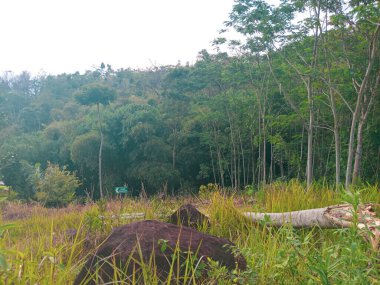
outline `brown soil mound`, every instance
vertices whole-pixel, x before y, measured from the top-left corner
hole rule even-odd
[[[191,204],[186,204],[182,206],[169,217],[168,222],[175,225],[181,225],[189,227],[196,229],[198,229],[205,225],[210,226],[210,223],[208,217],[201,213],[196,207]]]
[[[158,221],[146,220],[148,221],[137,222],[115,228],[111,234],[99,248],[94,256],[90,257],[76,279],[74,284],[102,284],[115,280],[114,275],[119,277],[116,279],[122,280],[128,284],[132,281],[132,274],[137,278],[141,277],[142,272],[141,261],[147,266],[149,271],[156,270],[158,277],[162,280],[166,280],[173,260],[173,249],[179,248],[180,258],[183,262],[190,250],[196,258],[194,258],[193,266],[195,266],[200,258],[207,264],[207,258],[217,261],[228,268],[233,269],[237,264],[240,269],[246,268],[246,262],[243,257],[235,258],[233,254],[229,251],[229,246],[235,245],[226,239],[220,238],[202,233],[187,227],[182,227]],[[178,267],[180,276],[183,272],[184,266],[177,266],[177,258],[173,267],[175,277],[176,276]],[[174,256],[178,257],[178,250]],[[141,279],[137,283],[144,283]]]

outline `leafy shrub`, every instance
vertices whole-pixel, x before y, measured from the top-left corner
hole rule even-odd
[[[73,201],[75,195],[75,191],[81,183],[75,175],[66,169],[66,167],[61,168],[57,165],[49,163],[46,169],[42,175],[37,165],[36,176],[36,185],[37,191],[35,196],[38,201],[43,202],[47,206],[64,206]]]
[[[199,193],[198,193],[200,198],[203,199],[207,199],[211,197],[215,192],[219,192],[222,190],[218,184],[209,183],[206,185],[201,185],[199,189]]]

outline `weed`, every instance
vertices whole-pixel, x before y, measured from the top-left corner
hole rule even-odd
[[[207,260],[190,251],[182,252],[175,248],[170,249],[164,240],[160,241],[161,250],[170,254],[170,278],[162,281],[155,269],[154,255],[144,263],[132,256],[128,262],[140,262],[141,268],[139,272],[135,267],[132,276],[126,276],[126,272],[113,259],[109,260],[115,269],[113,278],[115,284],[286,284],[380,284],[379,255],[362,237],[363,231],[354,226],[346,229],[295,229],[289,225],[278,228],[271,227],[264,223],[256,224],[240,215],[245,209],[272,212],[288,211],[322,207],[339,203],[343,201],[351,203],[355,209],[363,202],[379,203],[379,185],[359,185],[349,194],[330,189],[325,185],[317,184],[308,189],[297,180],[286,183],[280,182],[264,186],[254,193],[255,205],[240,205],[236,207],[236,200],[243,198],[237,193],[231,193],[214,187],[210,190],[206,187],[208,203],[202,211],[210,217],[211,227],[201,227],[201,231],[229,239],[237,245],[231,249],[235,254],[244,256],[247,263],[246,270],[228,270],[216,262]],[[0,284],[72,284],[88,256],[93,253],[104,238],[116,226],[133,221],[120,219],[121,214],[143,212],[147,219],[160,219],[168,215],[181,205],[189,202],[188,198],[139,200],[127,198],[120,200],[106,200],[85,206],[73,205],[60,209],[46,209],[38,205],[26,205],[13,202],[3,205],[3,222],[0,228]],[[358,223],[359,219],[353,210],[354,224]],[[94,279],[98,278],[94,271]],[[142,251],[137,247],[137,252]]]

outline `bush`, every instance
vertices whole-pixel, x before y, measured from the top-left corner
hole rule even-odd
[[[60,207],[65,206],[73,200],[75,195],[75,191],[81,183],[75,175],[66,169],[66,167],[61,168],[57,165],[51,164],[49,163],[46,169],[43,174],[39,176],[36,182],[36,186],[37,190],[35,196],[38,201],[43,202],[47,206]]]

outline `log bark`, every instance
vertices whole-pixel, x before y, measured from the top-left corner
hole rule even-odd
[[[347,228],[353,226],[354,212],[352,205],[346,204],[336,205],[320,208],[297,211],[280,213],[262,213],[248,212],[244,213],[245,216],[254,221],[261,221],[266,220],[269,216],[270,221],[268,225],[280,227],[286,224],[291,224],[296,228],[301,228],[318,227],[326,229],[339,228]],[[365,239],[369,241],[374,249],[378,249],[380,241],[380,218],[376,216],[375,207],[380,206],[377,204],[365,204],[360,206],[357,213],[358,215],[357,227],[361,230]]]
[[[298,228],[318,226],[322,228],[330,228],[345,227],[349,227],[350,224],[343,221],[337,220],[332,217],[329,213],[331,207],[326,207],[324,208],[320,208],[289,212],[279,213],[258,213],[250,212],[244,213],[245,216],[255,221],[261,221],[266,219],[267,216],[270,220],[270,225],[275,226],[282,226],[289,223],[293,225],[293,227]]]
[[[255,221],[260,221],[268,217],[270,218],[270,225],[275,226],[283,226],[284,224],[291,223],[293,227],[298,228],[318,226],[322,228],[329,228],[350,227],[352,226],[353,212],[352,206],[348,204],[344,204],[340,205],[336,205],[320,208],[297,211],[278,213],[262,213],[248,212],[244,213],[245,216]],[[373,216],[373,204],[367,204],[360,207],[359,213],[359,222],[365,222],[365,216]]]

